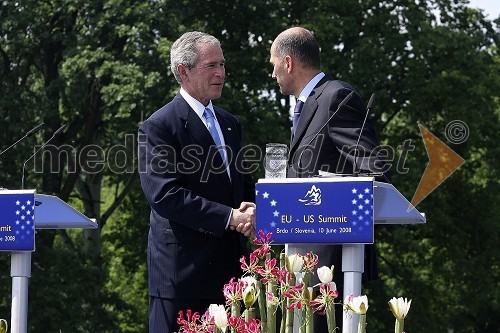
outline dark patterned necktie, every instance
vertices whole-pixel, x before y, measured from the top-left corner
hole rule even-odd
[[[304,104],[305,103],[300,100],[297,100],[294,111],[293,124],[292,130],[294,135],[295,135],[295,133],[300,116],[301,111]]]

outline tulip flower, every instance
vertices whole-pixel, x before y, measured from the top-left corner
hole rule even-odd
[[[286,258],[286,267],[287,271],[292,272],[297,272],[301,271],[304,262],[302,256],[298,254],[294,254],[289,256]]]
[[[390,309],[396,318],[395,325],[395,333],[402,333],[404,326],[404,320],[408,313],[411,305],[411,299],[409,302],[405,297],[404,299],[401,297],[397,299],[394,296],[389,302]]]
[[[228,325],[228,318],[227,313],[223,305],[211,304],[210,303],[209,309],[209,313],[211,317],[213,317],[215,324],[216,328],[220,329],[223,332],[225,332]]]
[[[245,305],[247,309],[253,306],[255,302],[258,299],[259,291],[254,284],[249,284],[244,290],[242,294],[242,298]]]
[[[389,301],[389,305],[392,312],[396,318],[396,319],[403,320],[407,315],[409,311],[411,303],[411,300],[408,301],[405,297],[404,299],[401,297],[397,299],[394,297]]]
[[[260,293],[260,282],[252,276],[242,277],[241,280],[246,286],[242,293],[242,299],[246,309],[244,313],[245,318],[247,321],[255,317],[255,309],[253,306],[259,298]]]
[[[366,295],[354,297],[352,295],[348,297],[347,296],[346,301],[347,307],[352,311],[359,315],[365,315],[368,309],[368,300]]]
[[[321,283],[326,284],[332,282],[333,278],[333,266],[330,268],[326,266],[323,266],[317,269],[317,273],[318,277],[321,282]]]
[[[245,284],[245,288],[247,286],[254,286],[252,287],[257,288],[258,283],[256,278],[253,276],[246,276],[241,278],[240,279],[241,282],[242,280]]]
[[[366,333],[366,313],[368,309],[368,300],[366,295],[354,297],[353,295],[346,297],[346,303],[347,308],[359,315],[358,333]]]

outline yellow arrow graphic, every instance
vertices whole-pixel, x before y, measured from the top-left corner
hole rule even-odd
[[[408,211],[412,209],[417,205],[465,162],[465,160],[457,154],[423,126],[419,123],[419,127],[429,159],[429,163],[426,168],[410,204]]]

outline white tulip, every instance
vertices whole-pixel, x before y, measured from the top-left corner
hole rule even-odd
[[[360,296],[349,298],[351,297],[346,297],[346,299],[345,303],[346,303],[348,308],[354,312],[359,315],[365,315],[368,309],[368,300],[366,295],[362,295],[364,296]]]
[[[254,284],[249,284],[244,290],[242,294],[242,299],[244,304],[246,308],[248,308],[252,307],[257,300],[258,299],[259,291]]]
[[[223,305],[211,304],[210,303],[209,309],[209,313],[214,319],[216,327],[220,329],[224,332],[225,332],[227,325],[228,327],[228,322],[227,313]]]
[[[317,269],[317,273],[318,277],[321,282],[321,283],[326,284],[332,282],[333,278],[333,266],[330,268],[326,266],[323,266]]]
[[[287,271],[292,272],[298,272],[302,269],[303,265],[303,257],[298,254],[292,254],[294,255],[287,256],[286,259],[286,267]]]
[[[397,300],[394,296],[389,302],[389,305],[392,312],[396,318],[400,320],[404,319],[407,315],[409,311],[411,303],[411,300],[408,301],[405,297],[404,299],[401,297],[397,298]]]
[[[240,278],[240,280],[245,282],[247,287],[248,286],[253,285],[256,289],[257,285],[257,280],[252,276],[247,276]]]

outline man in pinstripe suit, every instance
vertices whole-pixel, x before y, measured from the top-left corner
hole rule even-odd
[[[222,286],[232,278],[240,276],[239,258],[246,253],[246,238],[254,232],[255,224],[254,185],[250,177],[246,175],[243,163],[238,153],[241,148],[241,127],[237,119],[226,111],[212,104],[212,100],[220,98],[225,77],[224,58],[220,43],[215,37],[199,32],[189,32],[182,35],[173,45],[171,51],[171,69],[180,85],[180,91],[173,100],[151,115],[139,128],[139,162],[141,185],[151,208],[148,242],[148,266],[150,305],[149,324],[151,333],[174,332],[179,328],[176,322],[179,310],[191,309],[203,314],[211,303],[224,304]]]

